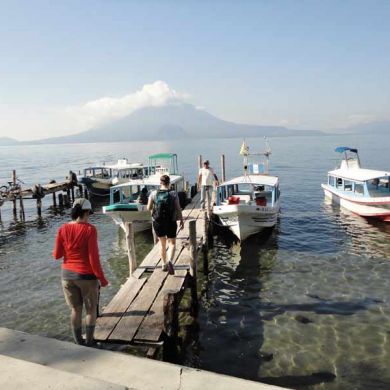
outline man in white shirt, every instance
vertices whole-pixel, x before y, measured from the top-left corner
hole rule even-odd
[[[203,164],[203,168],[200,168],[198,178],[198,188],[201,188],[201,205],[202,209],[205,209],[206,198],[207,196],[208,207],[211,207],[211,198],[214,185],[218,187],[218,179],[214,171],[209,165],[209,161],[207,159]]]

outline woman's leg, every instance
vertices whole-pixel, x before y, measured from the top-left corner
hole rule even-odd
[[[176,238],[168,238],[169,247],[168,248],[168,260],[173,263],[176,249]]]
[[[77,283],[80,287],[82,294],[85,306],[86,312],[85,320],[86,330],[86,345],[88,346],[94,344],[94,333],[97,313],[98,295],[99,282],[96,280],[83,280],[81,281],[77,281]]]
[[[167,262],[167,258],[166,260],[167,255],[167,251],[166,253],[167,247],[167,238],[165,237],[158,237],[158,238],[160,242],[160,253],[162,261],[163,267]]]
[[[71,329],[73,338],[76,344],[83,344],[82,333],[82,315],[83,301],[81,291],[75,284],[74,281],[69,281],[63,280],[62,283],[65,299],[67,303],[71,310]]]

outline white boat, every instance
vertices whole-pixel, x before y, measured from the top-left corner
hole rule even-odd
[[[235,235],[239,240],[243,241],[250,236],[259,232],[266,228],[270,228],[276,225],[280,207],[280,199],[279,178],[268,174],[269,156],[271,153],[269,147],[265,153],[259,154],[249,154],[249,149],[244,143],[240,153],[244,155],[244,175],[224,182],[218,186],[216,204],[213,208],[213,214],[218,217],[222,225],[228,227]],[[248,159],[254,156],[259,156],[262,155],[266,157],[266,163],[249,163]]]
[[[110,192],[110,204],[103,207],[103,213],[109,215],[117,225],[123,226],[124,222],[133,222],[135,230],[140,231],[151,228],[151,212],[147,210],[147,199],[151,192],[160,188],[160,177],[163,175],[170,175],[171,188],[178,193],[179,200],[182,208],[184,208],[188,200],[188,193],[183,176],[178,174],[177,154],[161,153],[149,156],[149,169],[151,173],[149,176],[139,179],[128,180],[127,182],[111,187]]]
[[[350,147],[337,147],[334,151],[345,154],[339,168],[328,172],[328,182],[322,185],[325,195],[333,202],[363,217],[379,219],[383,221],[390,222],[390,171],[383,171],[361,168],[358,150]]]
[[[110,195],[110,188],[114,185],[126,182],[131,179],[141,178],[148,174],[148,168],[143,166],[141,163],[129,163],[127,159],[123,158],[118,160],[116,164],[102,164],[89,167],[83,170],[83,175],[77,179],[88,189],[88,191],[90,196],[98,196],[102,197]]]

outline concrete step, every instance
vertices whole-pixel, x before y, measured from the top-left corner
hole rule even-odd
[[[0,355],[0,365],[1,369],[0,380],[0,388],[10,390],[32,390],[30,389],[51,390],[126,390],[126,387],[87,377],[63,371],[48,367],[42,365],[21,360],[2,355]]]
[[[193,390],[197,389],[208,390],[244,389],[249,390],[268,390],[281,388],[260,383],[237,378],[184,367],[159,361],[142,358],[127,354],[90,348],[71,343],[25,333],[4,328],[0,328],[0,354],[42,365],[59,370],[138,390]]]

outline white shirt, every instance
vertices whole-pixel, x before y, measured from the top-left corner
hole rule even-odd
[[[214,172],[212,168],[207,168],[209,169],[202,167],[204,168],[200,168],[199,173],[200,176],[201,174],[201,185],[204,186],[213,186],[214,182]]]

